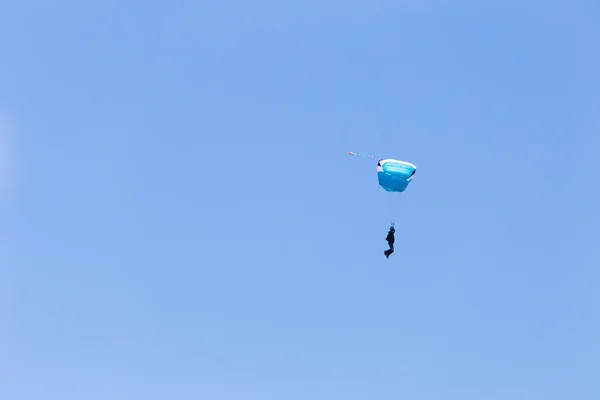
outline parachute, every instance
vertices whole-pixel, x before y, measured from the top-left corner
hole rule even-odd
[[[416,172],[416,166],[409,162],[392,159],[381,159],[378,161],[377,172],[379,185],[385,190],[389,192],[404,192],[413,178]]]
[[[416,166],[410,162],[387,158],[378,158],[377,171],[379,185],[387,192],[404,192],[413,178],[416,172]],[[373,158],[376,157],[350,152],[347,154],[352,155]]]

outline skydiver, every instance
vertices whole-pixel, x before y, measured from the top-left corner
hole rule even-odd
[[[388,242],[389,248],[388,250],[384,251],[384,253],[387,259],[393,252],[394,254],[394,246],[395,238],[394,236],[395,232],[395,227],[391,226],[385,240]]]

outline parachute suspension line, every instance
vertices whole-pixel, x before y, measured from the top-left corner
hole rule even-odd
[[[365,157],[374,159],[379,160],[380,158],[381,157],[377,157],[370,155],[362,154],[360,153],[348,152],[349,155]]]
[[[383,193],[384,198],[383,202],[385,207],[385,211],[391,227],[395,227],[395,220],[400,213],[401,205],[401,200],[400,196],[397,196],[397,193]]]

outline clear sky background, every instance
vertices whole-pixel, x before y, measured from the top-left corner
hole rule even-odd
[[[466,400],[597,400],[600,396],[600,294],[600,201],[598,156],[600,147],[600,7],[596,1],[315,1],[60,1],[2,1],[0,12],[0,398],[8,400],[152,400],[156,399],[259,400],[355,399]],[[405,159],[418,165],[417,175],[403,196],[392,196],[378,187],[374,160],[347,156],[348,151]],[[384,238],[392,218],[398,230],[395,255],[386,260]]]

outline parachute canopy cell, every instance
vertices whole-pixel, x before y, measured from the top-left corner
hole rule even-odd
[[[404,192],[416,172],[416,166],[408,162],[392,159],[380,159],[377,168],[379,185],[388,192]]]

